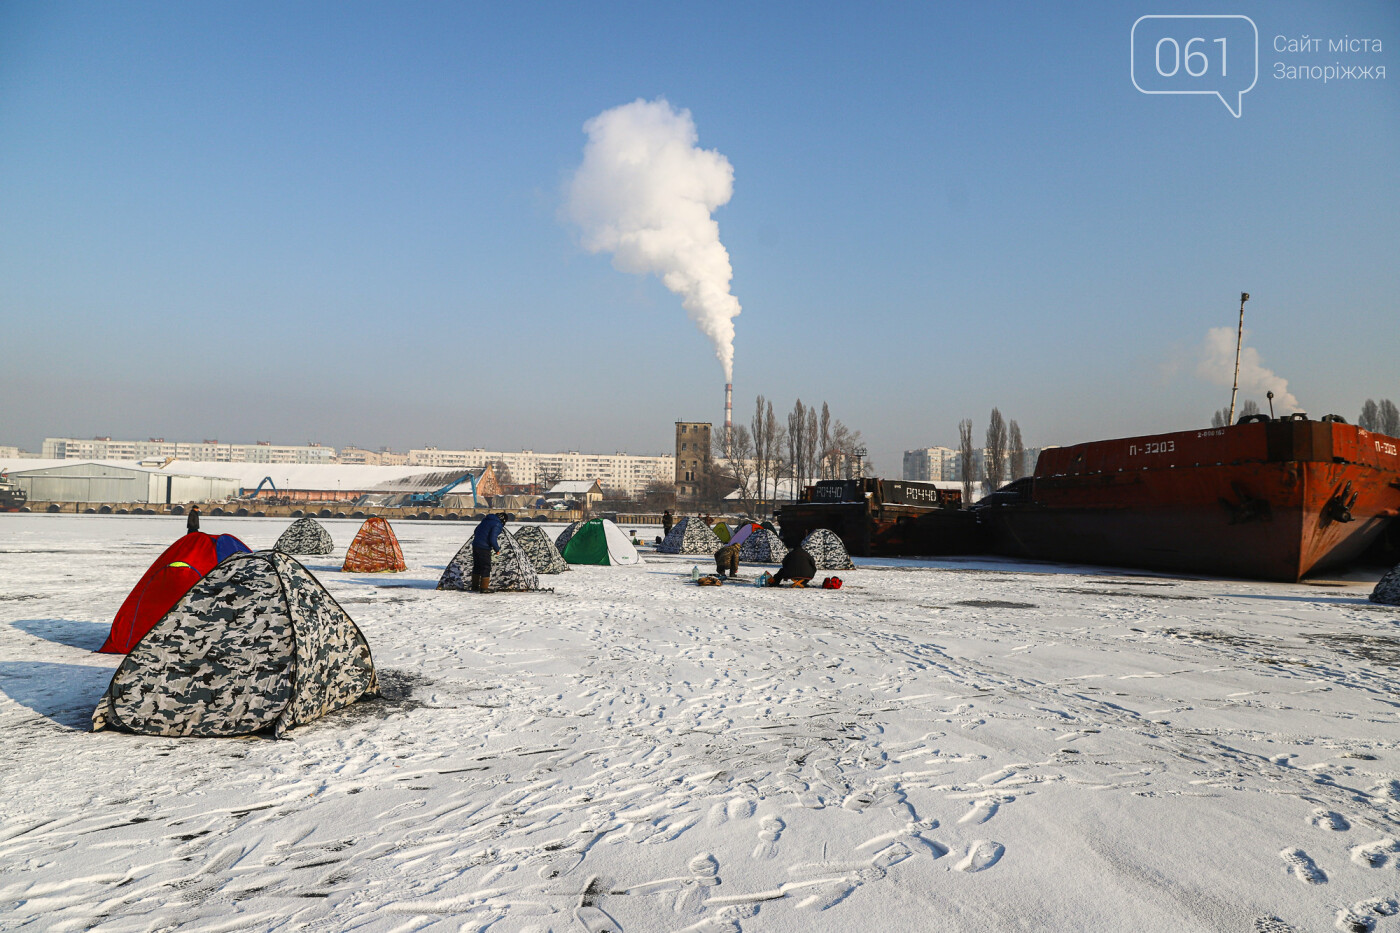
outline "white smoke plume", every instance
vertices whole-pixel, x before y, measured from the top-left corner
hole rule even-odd
[[[1257,350],[1244,345],[1240,354],[1239,387],[1241,404],[1245,396],[1256,396],[1255,401],[1267,410],[1263,400],[1267,391],[1273,391],[1275,410],[1282,415],[1301,410],[1297,400],[1288,390],[1287,381],[1263,366]],[[1216,327],[1208,331],[1196,370],[1198,376],[1217,385],[1230,387],[1233,382],[1237,330],[1229,327]]]
[[[712,341],[728,382],[732,381],[734,322],[742,307],[730,292],[732,267],[711,212],[729,201],[733,192],[733,167],[721,153],[697,147],[698,134],[689,110],[675,110],[665,99],[639,100],[605,111],[583,125],[588,137],[583,161],[569,185],[565,214],[583,231],[582,245],[591,252],[612,252],[614,268],[626,273],[657,275],[668,289],[680,296],[689,316]]]

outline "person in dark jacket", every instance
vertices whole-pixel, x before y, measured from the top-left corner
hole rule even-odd
[[[493,513],[487,515],[477,526],[472,539],[473,569],[471,591],[483,593],[488,592],[491,570],[492,552],[499,553],[500,549],[499,539],[504,530],[504,523],[499,515]]]
[[[740,546],[736,544],[729,544],[722,547],[715,552],[716,572],[722,578],[727,570],[730,578],[736,577],[739,565],[739,554]]]
[[[199,532],[200,522],[200,513],[197,506],[192,506],[188,514],[186,523],[187,533]]]
[[[664,511],[662,517],[663,535],[669,535],[673,527],[674,523],[672,513],[669,509]]]
[[[768,586],[778,586],[784,581],[790,581],[794,587],[805,588],[807,584],[815,575],[816,569],[815,562],[811,555],[798,545],[791,549],[783,561],[779,572],[768,580]]]

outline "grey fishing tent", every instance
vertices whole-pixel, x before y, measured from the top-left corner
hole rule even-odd
[[[565,527],[555,539],[555,546],[557,551],[562,555],[564,549],[569,541],[583,523],[582,521],[574,521]]]
[[[764,528],[752,532],[740,545],[739,557],[742,562],[753,563],[780,563],[787,554],[788,549],[776,534]]]
[[[849,570],[855,567],[841,539],[829,529],[822,528],[811,531],[801,542],[801,547],[811,555],[818,569],[833,570]]]
[[[507,591],[531,591],[540,589],[538,577],[526,552],[509,531],[503,529],[497,541],[501,551],[492,554],[488,592]],[[468,590],[475,570],[471,539],[467,540],[448,564],[438,582],[437,589]]]
[[[328,531],[312,517],[303,517],[292,523],[279,537],[273,548],[286,554],[297,555],[330,555],[334,549],[334,543]]]
[[[699,517],[687,516],[680,520],[657,548],[658,553],[669,554],[702,555],[712,556],[723,544],[710,528]]]
[[[529,557],[530,563],[537,574],[555,574],[570,570],[569,566],[547,534],[537,526],[528,525],[512,533],[516,541]]]
[[[355,623],[310,572],[286,553],[270,550],[234,554],[205,576],[139,641],[118,667],[93,715],[94,732],[108,726],[148,735],[205,737],[243,735],[272,728],[277,736],[368,696],[378,696],[377,678],[369,646]]]
[[[1379,604],[1400,606],[1400,565],[1396,566],[1380,579],[1370,595],[1369,600]]]

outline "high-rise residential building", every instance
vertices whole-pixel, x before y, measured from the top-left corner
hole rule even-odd
[[[956,478],[951,474],[959,469],[956,462],[958,454],[956,450],[944,447],[928,447],[904,451],[902,479],[909,481],[950,481]]]
[[[118,460],[178,459],[200,462],[214,462],[286,464],[319,464],[336,462],[336,452],[334,448],[312,443],[305,445],[275,445],[268,442],[249,444],[221,443],[215,439],[198,442],[169,442],[162,438],[151,438],[145,441],[114,440],[108,436],[88,439],[50,437],[44,440],[41,456],[47,459]]]
[[[640,494],[653,481],[669,482],[674,470],[674,458],[668,455],[591,454],[574,451],[558,453],[540,453],[532,451],[498,451],[482,449],[450,450],[429,447],[407,451],[408,465],[441,468],[470,468],[495,464],[497,480],[503,484],[553,484],[560,481],[598,481],[607,494],[634,496]]]

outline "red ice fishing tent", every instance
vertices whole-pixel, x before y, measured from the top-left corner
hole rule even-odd
[[[162,553],[141,578],[118,610],[108,637],[99,651],[107,653],[128,653],[180,599],[197,582],[223,559],[231,554],[251,550],[232,534],[215,536],[200,532],[192,532],[179,539]]]

